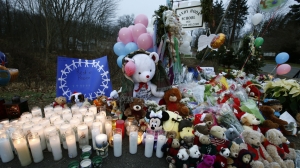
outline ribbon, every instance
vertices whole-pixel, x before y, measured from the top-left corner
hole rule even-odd
[[[161,119],[162,117],[162,111],[161,110],[157,112],[151,111],[150,116],[150,118],[152,118],[156,117]]]
[[[147,90],[148,88],[148,87],[147,83],[140,82],[139,85],[138,89],[134,91],[137,92],[138,92],[144,85]]]
[[[174,65],[175,74],[176,73],[180,73],[182,68],[179,54],[178,45],[178,41],[176,37],[174,37],[174,42],[175,50],[176,54],[175,52],[176,57],[176,61]]]
[[[154,26],[153,39],[153,51],[156,52],[157,52],[156,38],[157,28],[157,20],[154,21]]]

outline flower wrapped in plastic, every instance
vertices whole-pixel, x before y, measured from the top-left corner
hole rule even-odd
[[[223,126],[228,129],[229,128],[233,125],[238,131],[240,133],[242,133],[244,129],[243,127],[239,121],[234,114],[232,108],[227,104],[225,103],[220,105],[219,113],[216,115],[218,115],[217,117],[218,123],[222,126]]]

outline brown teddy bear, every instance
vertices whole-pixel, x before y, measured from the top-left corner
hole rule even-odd
[[[68,107],[66,103],[66,97],[60,96],[58,97],[57,97],[53,100],[55,100],[53,103],[53,107],[58,106],[62,106],[60,107],[64,108]]]
[[[108,97],[104,95],[100,96],[98,96],[97,99],[94,100],[93,103],[98,109],[98,111],[101,106],[105,106],[107,109],[108,105],[107,103]]]
[[[210,130],[210,134],[212,137],[211,139],[211,143],[217,147],[220,146],[224,146],[228,141],[226,139],[225,131],[228,129],[218,126],[213,126]]]
[[[196,114],[194,119],[193,124],[196,125],[200,123],[206,123],[206,125],[207,125],[209,129],[213,126],[216,125],[216,121],[212,113],[210,112],[205,112],[204,110],[204,112],[200,114]]]
[[[234,165],[234,161],[238,156],[240,149],[239,143],[238,145],[236,142],[232,141],[228,141],[228,145],[227,143],[226,145],[230,151],[230,155],[227,159],[227,162],[228,166],[230,165]]]
[[[165,104],[167,110],[175,112],[176,111],[183,117],[187,117],[189,115],[190,111],[188,107],[185,104],[181,103],[182,96],[180,90],[177,88],[172,88],[168,90],[167,90],[164,95],[163,99],[164,103],[160,102],[160,104]]]
[[[293,160],[288,159],[286,156],[286,154],[284,149],[282,146],[282,142],[281,137],[283,137],[283,135],[279,130],[275,129],[271,129],[266,132],[266,139],[263,144],[265,147],[267,151],[276,163],[277,162],[281,167],[282,168],[294,168],[295,165],[294,164]]]
[[[274,162],[272,158],[261,143],[264,142],[265,138],[262,134],[256,131],[252,130],[244,130],[242,133],[242,137],[244,138],[244,142],[246,143],[241,143],[240,146],[240,150],[245,149],[249,151],[253,154],[253,161],[250,163],[252,167],[258,168],[262,168],[266,167],[271,168],[280,168],[280,166],[278,163]]]
[[[275,109],[272,107],[278,107],[278,105],[276,106],[263,105],[259,107],[259,109],[264,117],[265,117],[266,121],[265,120],[262,124],[263,127],[271,128],[273,123],[278,124],[279,126],[280,131],[285,135],[291,135],[292,133],[291,131],[287,131],[285,128],[286,125],[288,125],[288,122],[280,119],[274,114],[276,110],[280,110],[279,109]]]
[[[139,121],[139,120],[144,118],[146,115],[145,107],[144,103],[145,103],[143,99],[137,98],[133,98],[133,101],[130,103],[128,108],[126,108],[125,112],[124,110],[124,114],[126,117],[130,116],[134,116],[137,121]]]
[[[175,131],[166,131],[166,137],[169,138],[173,138],[173,139],[177,137],[177,132]]]

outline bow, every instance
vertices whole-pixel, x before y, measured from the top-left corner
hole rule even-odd
[[[151,118],[157,117],[161,119],[162,117],[162,111],[161,110],[157,112],[151,111],[150,115],[150,119]]]
[[[139,82],[139,86],[137,90],[134,91],[137,92],[145,85],[145,88],[148,89],[148,87],[147,83]]]

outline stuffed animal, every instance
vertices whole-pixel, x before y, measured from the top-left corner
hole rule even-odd
[[[182,97],[180,90],[177,88],[172,88],[168,90],[167,90],[164,95],[163,100],[166,105],[167,110],[175,112],[176,111],[183,117],[187,117],[189,115],[190,111],[188,107],[185,104],[181,103]],[[161,103],[162,105],[162,102]]]
[[[203,155],[203,157],[202,162],[197,165],[197,168],[213,168],[212,165],[213,167],[216,157],[215,155]]]
[[[253,157],[253,156],[251,152],[245,149],[243,149],[238,153],[238,157],[237,157],[234,162],[234,166],[238,168],[251,168],[250,162],[251,164]]]
[[[245,149],[249,151],[253,154],[253,161],[251,162],[251,166],[257,168],[269,167],[270,168],[279,168],[280,166],[279,164],[273,161],[273,160],[262,144],[265,138],[262,134],[256,131],[252,130],[245,130],[242,132],[242,136],[244,139],[244,143],[240,144],[240,149]]]
[[[120,119],[122,119],[122,113],[119,108],[117,101],[114,100],[110,102],[112,106],[111,114],[118,117]],[[138,119],[137,121],[139,121]]]
[[[137,98],[133,98],[133,101],[130,103],[128,108],[126,108],[125,112],[124,110],[124,114],[126,117],[130,116],[134,116],[137,121],[138,121],[146,116],[145,106],[144,103],[145,103],[143,99]]]
[[[177,155],[174,157],[173,158],[170,164],[169,163],[169,168],[188,168],[189,162],[189,150],[182,147],[180,147],[180,148]]]
[[[193,146],[189,148],[189,168],[196,168],[201,159],[201,154],[199,150],[199,147],[197,145],[193,145]]]
[[[163,123],[163,127],[164,131],[175,131],[177,135],[176,138],[178,138],[179,140],[180,136],[178,130],[179,126],[179,122],[183,119],[178,113],[166,110],[166,112],[170,115],[169,120],[168,120]]]
[[[210,134],[212,137],[211,139],[211,143],[217,147],[220,146],[224,146],[226,142],[227,142],[225,132],[226,130],[227,129],[219,126],[213,126],[210,130]]]
[[[64,108],[68,107],[66,103],[66,97],[60,96],[55,98],[53,103],[53,107],[58,106],[62,106],[60,107]]]
[[[194,144],[200,145],[199,142],[199,137],[203,135],[204,135],[208,136],[209,134],[209,129],[206,123],[201,123],[194,126],[194,136],[195,134]]]
[[[109,105],[107,103],[108,97],[104,95],[100,96],[98,96],[97,99],[93,100],[93,104],[98,108],[98,111],[101,106],[105,106],[105,107]]]
[[[174,131],[166,131],[166,138],[176,138],[177,137],[177,133]]]
[[[214,164],[214,168],[227,168],[227,158],[228,158],[230,154],[230,150],[228,148],[220,147],[219,151],[220,152],[216,154],[216,159]]]
[[[162,126],[163,122],[169,119],[169,114],[164,111],[160,110],[156,111],[152,110],[149,112],[147,112],[146,117],[148,119],[149,119],[148,129],[155,130],[155,131],[162,130]]]
[[[256,100],[260,100],[261,94],[261,93],[257,87],[250,81],[247,81],[243,86],[248,94],[248,96],[254,98]]]
[[[237,142],[235,143],[239,144],[243,143],[243,140],[240,135],[236,128],[233,126],[230,127],[230,128],[225,131],[225,135],[227,139],[227,140]]]
[[[84,102],[83,102],[81,107],[84,107],[89,108],[91,105],[89,101],[88,102],[88,98],[85,98]]]
[[[283,136],[280,136],[282,144],[282,148],[284,149],[286,158],[288,159],[295,160],[296,158],[296,153],[295,149],[289,147],[289,146],[293,146],[295,144],[291,144],[286,137],[282,135]]]
[[[181,140],[180,142],[183,147],[187,148],[191,147],[194,143],[194,139],[195,137],[193,133],[193,124],[190,120],[186,119],[184,119],[179,122],[179,129],[178,127],[179,133]]]
[[[81,107],[84,101],[85,101],[84,96],[81,92],[74,92],[71,96],[70,98],[71,102],[71,103],[75,104],[79,107]]]
[[[245,114],[241,116],[240,121],[243,126],[244,130],[250,130],[248,129],[254,130],[260,132],[261,132],[259,126],[260,123],[261,125],[261,121],[252,114],[250,113],[245,113]]]
[[[133,55],[127,55],[124,59],[124,61],[122,71],[124,72],[124,76],[128,79],[133,82],[132,98],[133,97],[135,97],[144,99],[149,100],[147,99],[161,98],[164,96],[164,92],[157,91],[157,85],[156,85],[150,81],[153,79],[156,72],[156,64],[158,63],[159,59],[159,58],[158,54],[154,52],[151,53],[140,51]],[[122,91],[123,93],[123,88]]]
[[[229,167],[229,165],[234,165],[235,160],[238,156],[239,150],[240,152],[240,148],[239,144],[235,143],[237,142],[231,141],[227,141],[229,142],[225,145],[230,151],[230,155],[227,159],[227,163]]]
[[[264,117],[266,118],[264,119],[271,121],[269,122],[265,122],[262,124],[265,128],[266,127],[270,128],[270,122],[273,123],[275,123],[279,125],[279,128],[281,132],[285,135],[291,135],[292,133],[291,131],[287,131],[285,128],[286,125],[288,125],[288,122],[280,119],[274,115],[275,109],[270,106],[266,105],[263,105],[259,107],[259,109]]]
[[[167,158],[170,157],[171,157],[171,158],[176,156],[180,148],[180,144],[179,140],[174,138],[175,139],[169,138],[166,143],[166,144],[163,145],[161,149],[162,151],[163,152],[167,154]]]
[[[287,159],[286,156],[284,148],[282,146],[282,142],[281,137],[283,136],[281,132],[275,129],[271,129],[266,132],[266,139],[263,144],[267,151],[276,163],[277,162],[281,167],[282,168],[294,168],[295,165],[294,164],[293,160]]]
[[[208,135],[204,135],[202,133],[199,137],[200,147],[200,153],[202,154],[211,155],[215,155],[217,153],[216,146],[212,144],[209,136]]]
[[[216,124],[216,120],[215,118],[211,112],[204,112],[200,114],[196,114],[195,116],[194,123],[193,121],[194,125],[196,125],[200,123],[206,123],[209,129],[213,126],[218,124]]]

